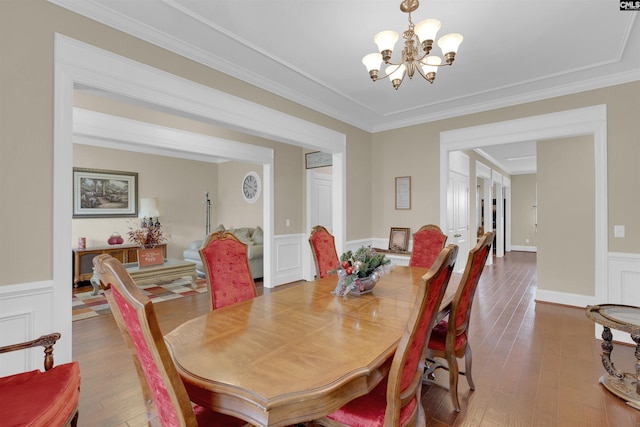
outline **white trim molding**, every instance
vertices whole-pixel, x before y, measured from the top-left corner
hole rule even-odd
[[[607,109],[605,104],[505,121],[441,132],[440,137],[440,218],[441,224],[446,224],[446,198],[448,162],[448,155],[450,151],[464,150],[493,145],[505,144],[522,141],[561,138],[582,135],[593,135],[595,162],[595,205],[594,209],[595,219],[594,233],[595,271],[594,281],[596,285],[594,300],[603,301],[607,294],[608,263],[607,258],[608,242],[607,157]],[[565,298],[563,293],[541,291],[539,289],[535,299],[563,304],[576,305],[566,301],[589,300],[590,297],[581,296]]]
[[[334,235],[341,248],[346,238],[346,135],[328,128],[197,83],[57,33],[54,37],[54,107],[53,164],[53,280],[56,285],[48,303],[53,309],[48,317],[39,319],[36,328],[42,324],[61,333],[64,340],[56,345],[56,361],[65,362],[71,361],[71,303],[72,291],[71,252],[69,246],[71,231],[71,194],[69,190],[72,168],[73,118],[73,95],[75,86],[92,88],[136,102],[151,104],[164,111],[170,111],[191,117],[199,117],[226,128],[298,146],[333,154],[334,190]],[[273,216],[274,205],[273,192],[273,157],[263,163],[263,208],[265,243],[264,274],[266,287],[271,287],[276,263],[274,259]],[[199,153],[203,148],[195,146],[189,153]]]

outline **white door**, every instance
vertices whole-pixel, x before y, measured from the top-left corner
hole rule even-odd
[[[332,199],[332,175],[323,173],[311,172],[310,201],[310,222],[311,226],[320,225],[324,226],[329,232],[333,234],[332,221],[333,216]]]
[[[447,192],[447,227],[446,234],[448,235],[447,244],[452,243],[458,245],[459,250],[455,266],[455,271],[460,272],[464,270],[469,252],[469,177],[454,171],[449,171],[448,187]]]

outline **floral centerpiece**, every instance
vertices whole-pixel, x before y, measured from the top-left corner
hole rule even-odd
[[[363,246],[354,253],[350,250],[340,256],[341,265],[333,272],[337,272],[339,278],[337,286],[332,293],[341,296],[345,296],[349,293],[359,295],[371,291],[381,276],[390,270],[392,266],[390,261],[383,253],[379,253],[370,247]]]
[[[168,232],[162,228],[162,226],[158,220],[154,222],[152,218],[145,218],[143,219],[130,221],[128,225],[129,230],[127,233],[128,240],[136,244],[142,248],[153,248],[159,244],[167,241],[170,236]]]

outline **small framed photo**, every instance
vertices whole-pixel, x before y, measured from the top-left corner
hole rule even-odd
[[[392,227],[390,231],[389,245],[388,249],[391,251],[400,252],[407,252],[408,248],[410,229],[408,228],[400,228]]]
[[[411,210],[411,179],[410,175],[405,177],[395,177],[395,210]]]
[[[137,182],[138,174],[133,172],[127,172],[91,169],[73,168],[73,218],[82,218],[89,217],[96,218],[119,217],[137,217]]]

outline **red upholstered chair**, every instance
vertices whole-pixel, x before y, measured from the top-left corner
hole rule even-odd
[[[239,240],[233,233],[226,231],[219,231],[209,235],[199,252],[203,263],[208,287],[212,301],[212,310],[254,298],[257,294],[247,258],[247,245]]]
[[[445,245],[447,237],[437,225],[429,224],[421,227],[413,236],[413,247],[409,265],[412,266],[425,267],[429,268],[433,263],[440,252]]]
[[[95,271],[99,278],[104,289],[109,305],[123,337],[131,353],[140,381],[149,421],[155,425],[158,421],[163,426],[216,426],[227,427],[246,426],[245,422],[229,416],[213,412],[191,403],[168,350],[159,327],[152,302],[136,285],[130,275],[119,261],[107,254],[103,254],[94,258],[93,262]]]
[[[78,409],[80,378],[80,372],[78,362],[72,362],[59,365],[54,367],[53,346],[61,336],[58,332],[40,337],[32,341],[0,347],[0,354],[36,347],[44,347],[44,372],[37,370],[7,376],[0,378],[0,424],[11,426],[31,426],[38,427],[61,426],[76,426],[78,419]]]
[[[326,426],[375,427],[408,426],[425,425],[423,409],[420,403],[424,360],[426,356],[426,348],[425,344],[428,340],[439,308],[453,269],[458,250],[456,245],[451,244],[441,251],[430,270],[423,277],[424,285],[420,287],[415,303],[411,311],[406,328],[393,357],[387,380],[383,379],[370,393],[353,400],[321,420],[317,420],[316,424]]]
[[[495,237],[495,232],[488,232],[482,236],[475,247],[470,251],[463,275],[451,305],[450,313],[447,320],[443,320],[435,326],[428,343],[428,352],[429,364],[425,377],[425,383],[434,383],[440,385],[431,378],[434,370],[440,368],[449,369],[449,390],[456,412],[460,412],[460,406],[457,393],[458,375],[462,374],[466,376],[470,389],[475,389],[471,373],[472,363],[472,354],[467,335],[472,304],[479,280]],[[465,372],[459,372],[457,358],[465,358]],[[446,365],[434,362],[432,358],[441,358],[447,361]]]
[[[325,227],[317,225],[312,228],[309,240],[314,258],[318,278],[323,278],[327,276],[329,271],[336,269],[339,263],[339,259],[336,251],[334,238]]]

